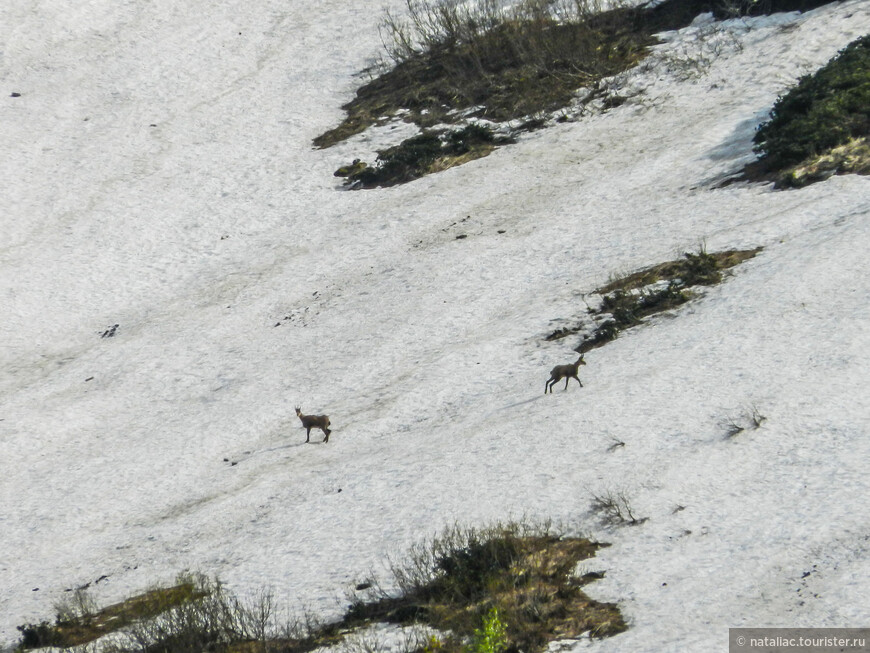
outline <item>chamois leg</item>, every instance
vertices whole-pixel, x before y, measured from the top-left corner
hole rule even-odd
[[[307,433],[306,442],[307,444],[310,440],[310,434],[311,428],[309,427],[307,429]]]
[[[576,376],[572,376],[571,378],[575,378],[578,382],[580,385],[580,387],[583,387],[583,385],[578,376],[574,375]]]

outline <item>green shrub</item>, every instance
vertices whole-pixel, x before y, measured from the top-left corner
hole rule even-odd
[[[478,600],[486,593],[488,579],[510,568],[519,558],[521,554],[520,541],[515,533],[482,533],[469,530],[467,540],[459,546],[450,545],[446,551],[439,551],[434,559],[436,573],[430,591],[444,599]]]
[[[354,178],[361,181],[364,186],[397,184],[412,180],[422,175],[428,168],[442,153],[442,143],[437,133],[428,131],[406,140],[400,144],[382,151],[378,155],[378,162],[376,167],[366,168]]]
[[[722,278],[719,262],[715,256],[708,253],[702,247],[697,254],[686,252],[682,264],[682,269],[680,272],[680,280],[683,286],[704,285],[714,285],[720,282]]]
[[[445,149],[451,154],[457,156],[468,153],[476,146],[496,143],[496,136],[490,128],[472,122],[461,129],[448,132],[446,140]]]
[[[672,308],[688,301],[689,295],[684,289],[686,284],[672,280],[664,287],[653,289],[645,289],[638,292],[634,292],[618,289],[602,297],[602,306],[598,313],[610,313],[617,329],[624,329],[639,324],[643,317]],[[608,331],[613,327],[607,326]]]
[[[378,152],[376,165],[368,166],[356,160],[353,165],[340,167],[334,174],[347,178],[345,183],[354,187],[370,188],[405,183],[435,170],[443,170],[454,164],[487,155],[496,145],[511,142],[508,138],[499,137],[487,126],[471,123],[460,129],[450,130],[443,134],[433,130],[428,130],[397,145]]]
[[[467,653],[499,653],[508,647],[507,633],[507,629],[505,625],[502,621],[497,607],[492,607],[488,613],[484,616],[481,628],[475,629],[471,644]]]
[[[614,319],[609,319],[598,325],[591,336],[583,340],[578,350],[581,354],[594,348],[602,346],[611,341],[616,339],[620,331],[620,328]]]
[[[770,169],[782,169],[823,153],[854,138],[870,135],[870,34],[852,42],[827,64],[815,73],[801,78],[796,86],[776,101],[772,110],[770,120],[760,126],[754,138],[755,148]]]

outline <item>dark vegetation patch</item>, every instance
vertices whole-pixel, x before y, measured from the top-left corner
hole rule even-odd
[[[79,609],[75,619],[58,616],[57,623],[18,627],[23,635],[18,650],[25,650],[50,646],[62,648],[90,644],[89,650],[105,653],[189,653],[193,651],[207,651],[215,653],[307,653],[319,647],[337,643],[342,639],[335,624],[323,624],[311,615],[278,626],[276,606],[270,593],[264,592],[246,603],[227,591],[220,582],[197,575],[173,587],[153,590],[101,610]],[[114,634],[111,641],[94,641],[108,634]]]
[[[345,177],[345,184],[353,188],[370,188],[405,183],[429,173],[446,169],[489,154],[497,145],[513,142],[513,139],[498,136],[488,127],[476,124],[469,124],[462,128],[439,133],[434,130],[428,130],[397,145],[379,152],[376,165],[370,166],[358,160],[336,171],[334,176]]]
[[[645,22],[650,33],[681,29],[690,25],[697,16],[704,13],[710,13],[718,20],[725,20],[740,17],[763,16],[778,13],[797,11],[802,12],[811,10],[830,3],[837,0],[667,0],[655,6],[641,5],[636,11],[640,20]]]
[[[583,321],[574,326],[561,328],[550,333],[545,339],[551,341],[582,333],[584,338],[575,351],[583,353],[613,340],[625,329],[641,324],[645,317],[675,308],[693,297],[692,287],[714,285],[722,281],[726,270],[756,255],[762,249],[742,250],[731,250],[708,254],[703,248],[697,253],[686,253],[683,258],[654,266],[612,281],[594,292],[600,299],[599,306],[587,309],[592,318],[592,324]]]
[[[572,99],[575,90],[628,68],[639,60],[655,40],[622,10],[595,14],[583,0],[572,3],[525,2],[513,10],[503,10],[484,0],[470,5],[450,2],[407,0],[408,18],[402,21],[388,14],[384,25],[386,50],[394,66],[360,88],[355,98],[343,107],[348,116],[341,124],[313,141],[318,148],[329,146],[365,129],[383,116],[392,116],[405,109],[408,119],[425,128],[440,122],[456,121],[461,113],[472,109],[472,115],[495,121],[505,121],[563,107]]]
[[[870,34],[852,42],[824,66],[814,73],[801,78],[798,84],[777,100],[772,109],[770,119],[759,127],[754,139],[756,152],[760,154],[759,160],[744,169],[744,177],[756,180],[773,180],[781,187],[797,187],[846,172],[870,173],[870,54]]]
[[[487,653],[544,651],[551,640],[589,634],[598,638],[623,632],[627,627],[616,605],[592,601],[581,588],[601,577],[601,573],[578,577],[573,574],[578,561],[592,557],[604,545],[582,538],[562,537],[545,527],[513,523],[480,529],[449,528],[443,535],[413,549],[407,563],[392,566],[393,582],[399,591],[384,592],[375,580],[359,584],[342,620],[325,624],[310,614],[279,624],[278,612],[269,592],[244,603],[227,592],[220,583],[201,578],[166,589],[149,592],[117,605],[80,616],[76,624],[24,626],[21,648],[66,647],[87,643],[114,631],[112,642],[101,642],[99,650],[109,653],[188,653],[193,650],[220,653],[304,653],[344,641],[348,651],[357,650],[346,638],[376,623],[425,624],[437,629],[438,635],[405,644],[408,652]],[[361,653],[373,649],[357,644]]]
[[[612,281],[594,292],[604,294],[620,290],[625,291],[636,290],[663,280],[673,281],[679,280],[683,286],[714,285],[722,281],[724,271],[754,257],[763,248],[759,247],[748,250],[728,250],[720,252],[708,253],[701,247],[697,253],[685,253],[683,258],[653,266]]]
[[[44,621],[38,624],[28,624],[17,628],[22,633],[21,648],[27,649],[51,646],[65,648],[87,644],[109,633],[117,631],[137,621],[154,617],[175,607],[202,597],[203,593],[191,582],[184,582],[172,587],[152,590],[100,610],[94,609],[80,593],[74,603],[58,607],[55,623]]]
[[[423,623],[441,632],[436,649],[450,653],[466,651],[465,644],[494,609],[504,629],[505,651],[545,651],[548,643],[557,639],[578,637],[585,632],[599,638],[623,632],[627,627],[616,605],[593,601],[581,589],[595,578],[574,576],[577,562],[593,556],[602,545],[582,538],[561,537],[545,527],[531,529],[512,524],[482,530],[451,529],[430,543],[415,549],[409,563],[392,568],[400,592],[398,597],[376,590],[354,601],[345,618],[346,623],[386,622],[402,624]]]
[[[666,0],[654,6],[619,7],[599,12],[590,0],[527,0],[508,10],[491,1],[459,2],[455,0],[406,0],[405,17],[399,18],[387,13],[382,26],[382,37],[390,65],[384,64],[382,72],[358,89],[355,98],[342,107],[347,115],[340,125],[313,139],[316,147],[329,147],[376,124],[400,115],[424,129],[443,123],[458,123],[474,117],[500,122],[523,118],[530,129],[541,125],[540,115],[566,107],[580,87],[593,89],[587,100],[595,99],[601,80],[627,70],[645,57],[660,31],[682,29],[701,13],[710,12],[718,19],[815,8],[832,0]]]

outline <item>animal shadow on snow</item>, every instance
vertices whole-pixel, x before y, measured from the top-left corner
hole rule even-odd
[[[303,441],[301,442],[294,442],[261,449],[243,452],[241,456],[234,458],[224,457],[222,461],[232,467],[248,460],[253,457],[278,451],[300,448],[313,444],[322,444],[322,442],[311,442],[307,443]]]

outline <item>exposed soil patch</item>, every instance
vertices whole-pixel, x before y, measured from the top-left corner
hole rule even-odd
[[[375,581],[360,583],[345,615],[341,620],[325,624],[309,613],[288,623],[275,622],[276,607],[267,593],[251,604],[228,594],[219,582],[203,579],[149,592],[101,610],[89,610],[51,624],[21,627],[23,650],[51,646],[66,648],[86,644],[115,631],[117,635],[97,649],[113,653],[187,653],[194,650],[219,653],[302,653],[342,643],[348,636],[365,631],[374,623],[425,624],[437,630],[424,641],[406,643],[409,652],[466,653],[488,615],[500,638],[499,653],[543,652],[552,640],[582,636],[605,637],[624,631],[627,627],[616,605],[592,601],[581,588],[605,575],[601,571],[575,577],[577,562],[593,557],[598,549],[607,545],[580,538],[559,536],[545,526],[512,523],[479,529],[455,527],[413,549],[407,562],[391,567],[399,592],[384,593]],[[347,650],[358,650],[349,642]]]
[[[544,338],[549,341],[557,340],[582,333],[583,339],[575,351],[582,353],[601,346],[615,339],[622,330],[641,324],[646,317],[672,309],[686,302],[694,296],[693,287],[714,285],[722,281],[726,270],[756,255],[762,248],[749,250],[731,250],[709,254],[702,250],[698,254],[686,253],[682,259],[666,262],[617,279],[596,290],[593,294],[600,298],[598,305],[588,309],[589,319],[579,321],[576,325],[555,330]]]
[[[137,621],[154,617],[184,603],[194,600],[202,596],[193,583],[183,583],[172,587],[152,590],[113,605],[92,612],[88,610],[78,610],[82,614],[70,615],[59,615],[55,623],[29,624],[18,628],[22,634],[21,649],[29,649],[51,646],[63,648],[78,646],[92,642],[107,634],[117,631]]]
[[[549,642],[559,639],[575,638],[585,633],[598,637],[614,635],[628,628],[615,604],[592,601],[582,590],[583,586],[599,578],[601,574],[578,577],[573,574],[578,561],[592,557],[604,545],[580,538],[563,538],[544,532],[525,534],[509,528],[484,532],[454,532],[428,550],[420,550],[412,566],[399,571],[397,576],[405,585],[401,597],[380,596],[373,600],[360,600],[353,605],[345,618],[346,625],[385,622],[401,624],[423,623],[444,634],[439,643],[440,650],[458,653],[488,612],[495,608],[501,616],[505,627],[508,651],[545,651]]]
[[[593,3],[577,0],[573,3],[522,2],[506,14],[485,2],[442,4],[434,0],[407,0],[408,17],[399,20],[387,13],[383,34],[387,52],[394,65],[358,89],[356,97],[342,107],[347,115],[341,124],[314,139],[314,145],[324,149],[372,126],[400,117],[426,130],[438,125],[463,124],[479,119],[495,122],[523,120],[517,131],[536,129],[543,123],[542,115],[550,115],[573,101],[579,88],[591,89],[585,102],[604,96],[601,81],[633,67],[647,55],[659,32],[684,28],[701,13],[711,12],[717,19],[791,11],[805,11],[826,4],[832,0],[673,0],[596,12]],[[488,154],[489,148],[472,148],[467,155],[440,157],[441,165],[425,165],[410,175],[391,175],[386,183],[372,181],[370,169],[362,178],[348,178],[353,188],[394,184]],[[604,100],[604,109],[619,105],[622,99],[617,96]],[[381,169],[394,152],[383,151]]]
[[[578,88],[592,86],[596,81],[627,69],[639,61],[656,41],[631,12],[619,10],[593,15],[579,15],[570,22],[560,22],[554,14],[534,14],[523,12],[503,17],[488,17],[491,26],[482,30],[474,29],[455,35],[450,25],[421,49],[409,48],[396,57],[396,65],[360,88],[355,98],[342,107],[348,115],[339,126],[317,137],[314,141],[316,147],[328,147],[402,111],[404,119],[426,128],[439,124],[461,122],[473,117],[500,122],[555,110],[568,104]]]

